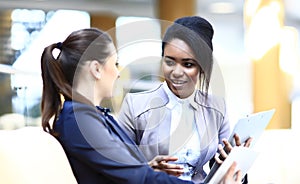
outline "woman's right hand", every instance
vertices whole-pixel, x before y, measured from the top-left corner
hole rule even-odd
[[[179,158],[175,157],[162,155],[159,155],[155,157],[155,158],[148,162],[148,165],[154,169],[156,171],[165,172],[170,175],[179,176],[182,174],[183,174],[183,169],[180,165],[167,163],[170,161],[175,161]]]
[[[235,172],[237,164],[238,163],[234,162],[233,163],[228,170],[222,179],[219,184],[241,184],[242,176],[241,177],[241,172],[240,170],[236,171]]]

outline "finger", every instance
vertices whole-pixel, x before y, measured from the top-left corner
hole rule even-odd
[[[230,153],[233,147],[232,146],[227,139],[223,138],[225,139],[222,139],[223,144],[224,142],[225,147],[225,151],[228,153]]]
[[[155,161],[158,162],[166,161],[165,162],[171,161],[175,161],[179,159],[178,158],[173,156],[161,155],[159,155],[155,157]]]
[[[172,175],[177,176],[177,177],[183,174],[184,173],[183,170],[170,169],[166,169],[164,170],[167,174]]]
[[[162,163],[158,165],[162,166],[161,167],[161,168],[168,169],[178,169],[179,170],[184,168],[180,165],[176,164]]]
[[[228,175],[233,176],[236,168],[237,164],[236,162],[233,162],[231,166],[229,168],[227,172]]]
[[[236,167],[236,162],[233,162],[233,163],[229,168],[223,178],[222,182],[220,183],[233,183],[233,179]],[[234,183],[236,183],[235,180]]]
[[[242,175],[241,170],[239,170],[235,172],[237,165],[236,161],[235,163],[234,161],[230,167],[227,172],[227,176],[230,177],[235,175],[236,176],[235,179],[236,182],[240,182],[242,179]]]
[[[250,139],[249,137],[244,145],[244,147],[250,147],[251,143],[253,139],[251,136]]]
[[[236,179],[234,180],[238,182],[242,180],[242,175],[241,170],[238,170],[236,174]]]
[[[221,160],[225,160],[227,158],[227,154],[226,151],[223,148],[221,144],[218,145],[218,148],[220,153],[220,152],[221,158],[219,157]],[[222,158],[224,158],[222,159]]]
[[[155,161],[159,162],[164,161],[167,156],[161,155],[159,155],[155,157]]]
[[[157,172],[162,172],[163,170],[155,168],[152,169]]]
[[[215,160],[218,164],[222,164],[223,162],[224,161],[219,158],[219,154],[216,154],[214,158],[215,158]]]
[[[160,161],[155,160],[159,158],[155,157],[155,159],[149,162],[148,161],[148,165],[152,167],[153,168],[160,168],[158,169],[162,168],[162,164],[166,162],[165,161],[160,159]]]
[[[234,134],[234,138],[235,140],[236,146],[241,146],[241,142],[239,136],[236,134]]]
[[[183,174],[183,170],[177,169],[164,169],[154,168],[153,170],[157,172],[164,172],[170,175],[173,175],[178,177],[179,176]]]
[[[178,159],[178,157],[170,156],[166,156],[164,159],[165,162],[173,161],[177,161]]]

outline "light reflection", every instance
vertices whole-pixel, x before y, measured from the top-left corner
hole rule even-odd
[[[253,16],[247,32],[246,40],[245,40],[248,56],[254,60],[258,60],[262,57],[273,47],[279,43],[280,39],[282,25],[278,15],[279,13],[278,6],[281,6],[277,3],[274,2],[262,8]]]
[[[31,117],[35,117],[40,116],[40,100],[42,93],[42,85],[40,59],[44,48],[53,43],[64,40],[71,32],[83,28],[90,28],[90,17],[88,13],[83,11],[67,10],[63,10],[51,11],[47,13],[41,10],[33,10],[17,9],[12,12],[11,46],[15,51],[15,60],[12,66],[16,71],[11,77],[11,87],[15,93],[12,99],[13,113],[23,114],[26,118],[26,120]],[[25,121],[28,125],[31,122]]]
[[[209,7],[211,13],[222,14],[227,14],[236,12],[236,9],[233,3],[227,2],[220,2],[216,3],[212,3]]]
[[[292,27],[285,26],[282,30],[280,46],[280,58],[279,62],[281,70],[282,70],[287,73],[294,76],[300,71],[299,57],[298,48],[299,48],[298,43],[298,33],[296,29]]]
[[[21,23],[13,23],[11,27],[11,48],[15,50],[21,50],[25,49],[25,47],[29,41],[30,39],[30,35],[27,31],[25,26]]]

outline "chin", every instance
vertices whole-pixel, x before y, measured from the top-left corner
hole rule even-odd
[[[102,98],[111,98],[113,96],[112,93],[111,94],[107,94]]]
[[[185,89],[177,90],[176,93],[174,93],[177,97],[181,98],[185,98],[189,97],[192,93],[187,93],[186,89],[184,88]]]

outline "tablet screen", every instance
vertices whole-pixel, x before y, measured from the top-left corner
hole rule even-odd
[[[259,112],[249,115],[244,118],[239,119],[234,128],[231,135],[228,139],[232,146],[235,146],[235,142],[233,137],[235,133],[239,136],[242,144],[249,138],[252,137],[252,139],[250,147],[253,147],[258,139],[262,134],[266,127],[269,123],[275,112],[275,108],[270,110],[264,111]]]

